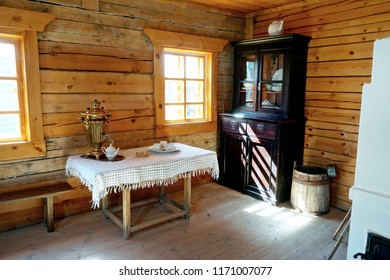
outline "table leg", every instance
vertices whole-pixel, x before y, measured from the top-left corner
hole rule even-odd
[[[108,194],[102,198],[102,215],[103,219],[107,219],[107,216],[105,214],[105,210],[107,210],[109,206],[108,195]]]
[[[163,199],[164,193],[164,186],[159,186],[159,202],[161,206],[164,202],[164,197]]]
[[[186,212],[185,217],[187,219],[191,218],[190,217],[191,196],[191,175],[188,176],[184,178],[184,207]]]
[[[128,240],[131,236],[131,190],[128,188],[124,188],[122,192],[122,196],[123,220],[123,237]]]

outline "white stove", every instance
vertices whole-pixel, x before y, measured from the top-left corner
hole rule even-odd
[[[374,234],[382,237],[386,239],[390,239],[390,38],[375,40],[374,47],[372,74],[371,83],[363,86],[358,145],[355,180],[354,185],[350,190],[349,195],[352,201],[352,212],[348,245],[347,259],[354,259],[354,254],[366,252],[367,240],[369,234]]]

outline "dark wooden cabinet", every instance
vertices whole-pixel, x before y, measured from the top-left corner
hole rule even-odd
[[[310,38],[302,35],[292,34],[234,42],[235,52],[234,106],[233,112],[220,114],[220,144],[221,183],[227,186],[275,204],[289,200],[294,162],[302,163],[303,153],[305,121],[304,114],[304,101],[307,55],[307,49]]]

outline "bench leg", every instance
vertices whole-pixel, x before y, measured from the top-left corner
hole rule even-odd
[[[53,197],[51,196],[44,199],[45,205],[45,219],[47,224],[47,228],[48,232],[50,232],[54,231],[54,226],[53,207]]]

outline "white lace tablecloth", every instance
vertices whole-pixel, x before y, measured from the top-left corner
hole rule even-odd
[[[66,175],[78,177],[85,186],[87,186],[92,193],[92,207],[95,208],[99,207],[101,198],[112,192],[120,191],[124,188],[129,188],[133,190],[141,188],[165,185],[174,183],[178,180],[190,176],[196,176],[207,173],[215,179],[219,177],[219,168],[216,153],[211,151],[178,143],[174,145],[179,151],[172,153],[153,153],[148,157],[136,157],[136,152],[146,151],[150,147],[144,147],[124,150],[120,150],[119,154],[125,157],[122,161],[105,161],[82,157],[79,155],[70,156],[67,161],[66,168]]]

